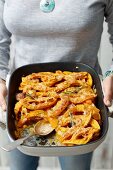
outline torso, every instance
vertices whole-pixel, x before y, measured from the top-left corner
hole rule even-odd
[[[28,62],[38,62],[57,61],[73,60],[83,62],[89,62],[90,65],[94,67],[95,66],[97,54],[100,42],[103,25],[104,16],[105,0],[55,0],[56,6],[53,12],[49,13],[44,13],[39,9],[40,0],[6,0],[4,11],[4,18],[5,24],[8,30],[14,35],[17,42],[16,51],[17,56],[21,57],[27,53],[30,59]],[[36,57],[37,53],[42,54],[42,58]],[[21,65],[16,64],[16,67],[21,66]],[[24,46],[24,50],[20,48]],[[19,50],[23,51],[19,54]],[[88,57],[89,55],[93,58]],[[27,48],[30,47],[31,49]]]

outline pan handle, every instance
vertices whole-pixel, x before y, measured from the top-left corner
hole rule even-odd
[[[6,112],[3,111],[1,107],[0,108],[0,126],[4,131],[6,128]]]

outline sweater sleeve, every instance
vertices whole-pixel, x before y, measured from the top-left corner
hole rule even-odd
[[[106,20],[105,20],[108,24],[108,32],[110,35],[110,41],[113,47],[113,0],[105,0],[107,1],[105,11],[105,16]]]
[[[10,51],[11,35],[11,34],[7,29],[5,26],[3,19],[3,15],[5,0],[0,0],[0,78],[1,78],[5,80],[9,70],[8,65],[9,65],[10,53],[9,55]]]

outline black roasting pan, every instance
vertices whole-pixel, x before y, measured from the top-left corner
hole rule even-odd
[[[22,76],[27,76],[27,75],[35,72],[50,71],[62,70],[63,71],[73,71],[78,72],[85,71],[90,73],[93,78],[93,84],[95,85],[97,92],[98,98],[97,96],[96,102],[96,106],[100,109],[101,113],[102,121],[101,133],[100,137],[96,140],[88,143],[88,144],[76,146],[67,146],[69,147],[63,146],[47,146],[31,147],[23,145],[19,146],[18,149],[22,152],[29,155],[38,156],[48,156],[77,155],[87,153],[92,151],[96,149],[104,140],[108,130],[108,122],[107,109],[103,102],[103,94],[101,86],[101,82],[99,76],[94,69],[87,65],[82,63],[68,62],[53,62],[51,63],[39,63],[27,65],[21,67],[15,70],[12,74],[10,78],[9,84],[8,95],[8,99],[7,118],[7,129],[9,137],[13,142],[16,138],[14,133],[15,129],[15,121],[14,108],[16,101],[15,96],[18,91],[18,88],[21,81]]]

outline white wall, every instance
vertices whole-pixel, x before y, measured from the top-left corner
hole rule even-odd
[[[109,37],[108,32],[107,33],[108,28],[106,23],[104,23],[104,30],[103,31],[101,43],[99,53],[99,59],[103,72],[103,73],[110,67],[113,56],[113,50],[112,46],[109,41]]]

